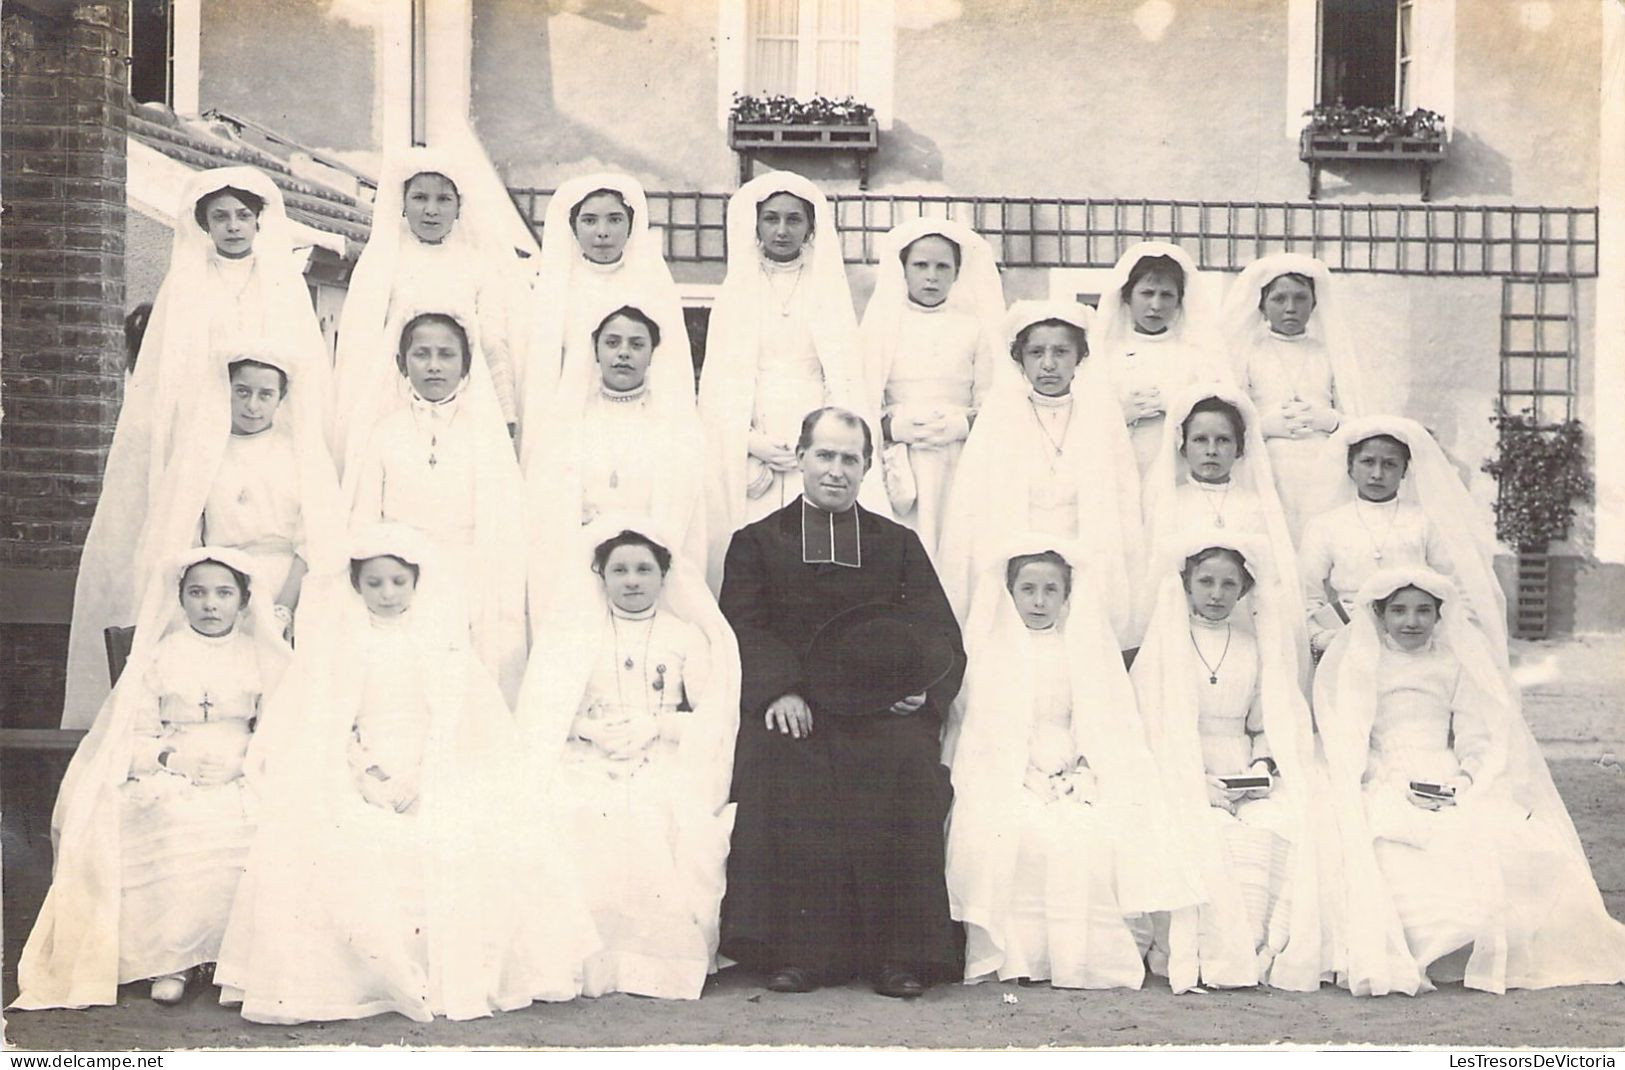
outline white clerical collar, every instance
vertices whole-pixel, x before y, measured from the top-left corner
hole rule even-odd
[[[859,515],[855,504],[841,513],[832,513],[815,506],[802,496],[802,538],[803,564],[832,564],[853,568],[861,568],[861,537]]]
[[[1057,409],[1071,407],[1073,397],[1069,390],[1066,394],[1057,396],[1045,395],[1033,387],[1029,387],[1029,397],[1033,404],[1046,408]]]
[[[657,607],[653,604],[640,611],[627,611],[618,606],[611,600],[608,606],[611,614],[615,619],[631,621],[645,621],[652,620],[656,614]]]
[[[631,390],[625,391],[616,391],[600,381],[600,396],[606,401],[617,404],[621,404],[635,402],[647,396],[648,392],[648,382],[646,380]]]
[[[945,297],[935,305],[925,305],[915,300],[912,296],[908,296],[906,300],[908,308],[912,311],[923,314],[934,314],[946,310],[949,304],[949,298]]]

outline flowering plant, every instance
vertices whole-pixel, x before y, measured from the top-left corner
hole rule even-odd
[[[1593,487],[1586,465],[1583,427],[1577,419],[1546,427],[1538,425],[1530,411],[1514,414],[1499,414],[1491,419],[1499,429],[1496,455],[1484,463],[1482,470],[1498,479],[1499,493],[1494,504],[1497,538],[1520,551],[1540,551],[1552,542],[1567,537],[1577,501],[1588,500]]]
[[[838,99],[816,96],[806,102],[780,94],[751,96],[734,93],[730,118],[739,123],[769,123],[789,125],[866,125],[874,116],[874,109],[849,96]]]
[[[1339,136],[1361,136],[1392,140],[1408,137],[1439,142],[1444,136],[1444,117],[1438,113],[1424,108],[1416,109],[1408,114],[1394,107],[1348,106],[1338,103],[1318,105],[1304,113],[1310,118],[1308,129],[1312,135]]]

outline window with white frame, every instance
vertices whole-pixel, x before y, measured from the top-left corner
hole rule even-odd
[[[129,89],[132,98],[139,103],[172,104],[174,35],[172,0],[132,0],[130,7],[130,44]]]
[[[719,5],[719,91],[721,116],[724,122],[735,92],[746,95],[775,94],[806,100],[816,96],[839,98],[850,96],[874,108],[882,129],[890,126],[894,68],[895,0],[723,0]]]
[[[1453,118],[1456,0],[1287,0],[1288,71],[1286,133],[1295,138],[1304,125],[1304,111],[1317,104],[1398,108],[1407,112],[1423,107],[1443,115],[1448,129]]]

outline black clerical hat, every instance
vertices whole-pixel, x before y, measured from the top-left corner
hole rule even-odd
[[[816,711],[836,715],[866,716],[886,712],[896,701],[924,692],[952,671],[956,656],[951,642],[939,628],[926,624],[890,603],[872,602],[853,607],[831,618],[817,631],[802,665],[808,698]]]

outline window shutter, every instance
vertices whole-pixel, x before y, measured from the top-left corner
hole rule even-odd
[[[1414,0],[1413,20],[1412,107],[1426,108],[1444,115],[1447,133],[1452,128],[1455,117],[1455,38],[1456,0]]]
[[[852,92],[858,99],[874,108],[880,129],[889,130],[892,124],[895,77],[895,0],[862,0],[861,23],[858,27],[856,87]]]
[[[718,91],[719,125],[726,129],[734,92],[745,92],[747,56],[747,0],[719,0],[717,48],[718,56]]]

